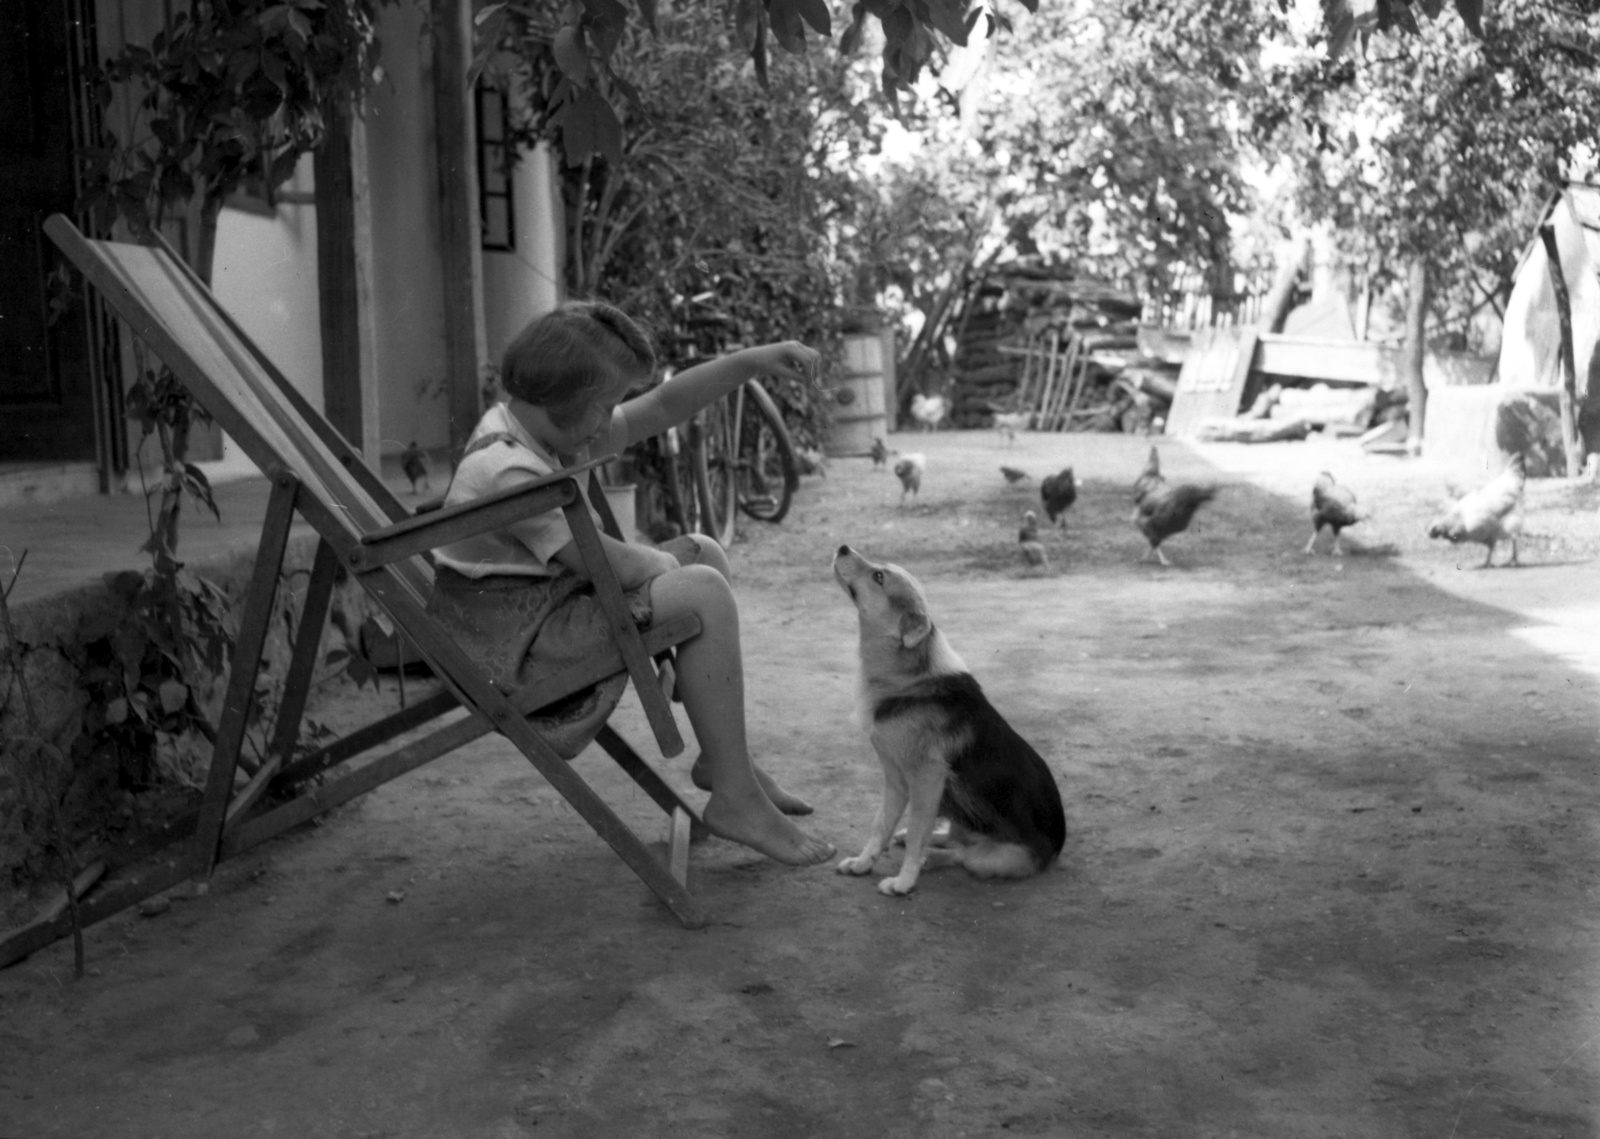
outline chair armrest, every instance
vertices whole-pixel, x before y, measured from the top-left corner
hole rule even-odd
[[[579,499],[576,476],[615,457],[608,455],[516,486],[502,492],[455,506],[427,512],[361,535],[361,549],[352,552],[349,563],[353,569],[364,569],[382,566],[456,541],[501,528],[544,511],[561,508]]]

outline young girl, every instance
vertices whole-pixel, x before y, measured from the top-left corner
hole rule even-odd
[[[809,379],[817,367],[818,353],[794,341],[746,349],[687,370],[641,396],[624,401],[627,392],[653,375],[657,361],[648,340],[636,324],[612,305],[573,302],[532,321],[505,351],[500,379],[508,398],[490,409],[474,431],[447,495],[446,506],[495,493],[663,432],[757,374]],[[702,632],[676,649],[676,686],[702,750],[691,777],[711,794],[702,814],[709,831],[794,866],[829,860],[835,847],[804,832],[785,815],[811,812],[752,763],[747,746],[738,610],[728,579],[728,561],[715,541],[693,534],[654,549],[600,535],[607,556],[640,622],[691,613],[700,619]],[[596,601],[583,591],[585,568],[563,513],[556,510],[438,549],[434,610],[471,644],[498,684],[534,669],[555,669],[591,650],[593,638],[608,638]],[[573,747],[581,747],[598,724],[579,711],[571,735]],[[602,721],[627,679],[621,676],[593,714]]]

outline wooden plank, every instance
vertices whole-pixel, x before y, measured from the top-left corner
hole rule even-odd
[[[255,700],[255,687],[264,650],[299,485],[294,476],[284,473],[275,478],[266,509],[259,547],[232,654],[226,690],[196,828],[190,843],[195,876],[207,879],[213,869],[236,774],[237,762]]]
[[[416,729],[461,705],[457,696],[447,688],[353,732],[307,756],[284,767],[274,782],[278,788],[289,787],[359,755],[401,734]]]
[[[225,815],[224,831],[258,799],[281,768],[292,756],[299,737],[299,731],[317,661],[317,656],[329,609],[339,560],[331,547],[325,540],[318,543],[280,700],[273,736],[265,761],[242,790],[233,796]]]
[[[611,627],[613,637],[636,687],[637,694],[662,754],[671,757],[682,752],[684,745],[667,698],[662,692],[656,671],[643,647],[638,629],[584,502],[580,500],[565,507],[566,517],[596,595]]]
[[[668,845],[668,869],[673,879],[683,886],[687,888],[689,853],[694,826],[690,816],[686,810],[678,808],[671,811],[670,815]]]
[[[351,551],[346,563],[356,571],[387,565],[475,535],[497,530],[545,511],[563,508],[579,500],[577,483],[563,472],[453,507],[427,513],[361,536],[361,549]]]
[[[104,883],[80,901],[77,908],[80,927],[87,927],[183,882],[191,876],[192,861],[186,854],[142,870],[137,875]],[[67,910],[46,921],[35,923],[9,933],[0,942],[0,969],[8,966],[71,933],[73,914]]]
[[[698,826],[703,826],[698,812],[685,800],[609,725],[603,725],[594,740],[667,814],[679,810],[686,811]]]

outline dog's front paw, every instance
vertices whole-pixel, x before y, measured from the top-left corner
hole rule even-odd
[[[909,895],[915,889],[916,879],[899,876],[882,879],[878,885],[879,892],[890,897]]]
[[[876,859],[866,855],[843,858],[836,866],[837,872],[855,875],[864,875],[870,872]]]

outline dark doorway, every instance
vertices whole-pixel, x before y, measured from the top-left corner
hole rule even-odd
[[[45,460],[67,462],[97,459],[97,414],[87,315],[81,291],[74,291],[64,263],[40,229],[42,221],[53,212],[73,213],[76,194],[73,150],[78,79],[75,63],[93,41],[93,29],[84,25],[86,6],[70,0],[31,0],[0,5],[0,461]]]

